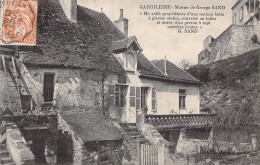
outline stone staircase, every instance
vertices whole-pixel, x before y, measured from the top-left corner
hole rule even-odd
[[[120,124],[121,126],[130,138],[131,138],[136,141],[137,140],[139,140],[140,144],[148,143],[150,142],[146,139],[145,138],[142,134],[140,130],[139,131],[136,125],[136,123],[122,123]]]

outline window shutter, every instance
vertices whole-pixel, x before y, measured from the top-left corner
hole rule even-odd
[[[120,95],[119,90],[119,86],[117,85],[115,85],[115,106],[119,106],[120,101],[119,100]]]
[[[135,93],[136,95],[135,91],[135,87],[130,87],[130,107],[135,107],[135,100],[136,102],[135,97]]]
[[[154,88],[152,88],[152,110],[155,111],[156,111],[157,102],[156,97],[156,89]]]
[[[140,110],[141,108],[141,87],[136,87],[136,110]]]
[[[110,106],[114,106],[115,100],[115,86],[113,85],[109,85],[109,104]]]

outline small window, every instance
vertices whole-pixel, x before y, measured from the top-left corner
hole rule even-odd
[[[115,106],[121,107],[125,107],[126,105],[126,96],[127,86],[125,85],[116,85],[115,88]]]
[[[249,4],[250,2],[249,6],[250,6],[249,12],[250,14],[254,14],[255,12],[255,5],[254,0],[250,0]]]
[[[109,85],[109,104],[110,106],[114,106],[115,104],[115,86],[113,85]]]
[[[126,69],[129,70],[133,71],[134,70],[136,65],[136,61],[134,55],[132,53],[128,53],[127,55],[126,53]]]
[[[186,90],[184,89],[179,89],[179,109],[185,109],[186,107]]]

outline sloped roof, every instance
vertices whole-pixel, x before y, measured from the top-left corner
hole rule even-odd
[[[146,76],[156,77],[160,78],[160,77],[165,79],[169,78],[165,75],[150,62],[152,61],[150,61],[146,58],[142,52],[141,51],[138,55],[137,60],[137,69],[140,73],[141,75]]]
[[[114,126],[110,122],[102,113],[98,112],[76,112],[74,113],[62,113],[60,114],[62,118],[73,130],[79,137],[83,142],[104,141],[109,141],[119,140],[123,139],[118,129]]]
[[[24,62],[28,64],[47,65],[61,65],[70,66],[87,67],[91,68],[96,67],[96,60],[98,56],[110,56],[113,65],[109,65],[114,69],[123,70],[122,66],[118,63],[112,54],[109,54],[109,49],[111,46],[113,40],[120,40],[126,38],[107,17],[104,13],[97,12],[84,7],[78,6],[77,11],[78,18],[76,23],[73,23],[68,20],[58,0],[39,0],[38,5],[37,30],[37,47],[19,47],[20,56],[21,54],[24,58]]]
[[[167,60],[166,61],[166,68],[167,76],[172,80],[180,81],[181,82],[185,82],[198,83],[199,85],[200,81],[190,75],[190,74],[183,70],[179,68],[174,64],[171,62]],[[165,73],[165,60],[163,59],[159,60],[153,60],[152,63],[159,69],[164,73]]]
[[[140,51],[142,51],[142,49],[137,41],[137,38],[134,36],[132,36],[121,40],[115,41],[114,40],[112,46],[110,50],[114,52],[118,52],[119,53],[121,51],[127,50],[131,44],[135,43],[136,50],[137,48]]]
[[[136,37],[131,37],[127,38],[114,24],[105,14],[80,6],[77,7],[77,22],[73,23],[68,20],[58,0],[39,0],[38,5],[37,28],[37,46],[31,47],[19,46],[19,52],[22,57],[23,55],[24,63],[29,64],[44,65],[81,67],[90,68],[97,68],[104,65],[98,64],[97,60],[105,56],[109,58],[107,61],[109,69],[115,72],[125,72],[122,66],[112,54],[111,50],[120,49],[126,47],[134,41],[136,41]],[[140,52],[138,56],[137,65],[138,70],[142,76],[161,78],[164,80],[171,79],[162,73]]]

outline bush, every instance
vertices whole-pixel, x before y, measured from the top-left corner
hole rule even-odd
[[[209,77],[209,72],[210,68],[206,66],[202,65],[196,65],[191,67],[186,71],[189,73],[194,77],[198,79],[202,82],[208,82],[210,80]]]

